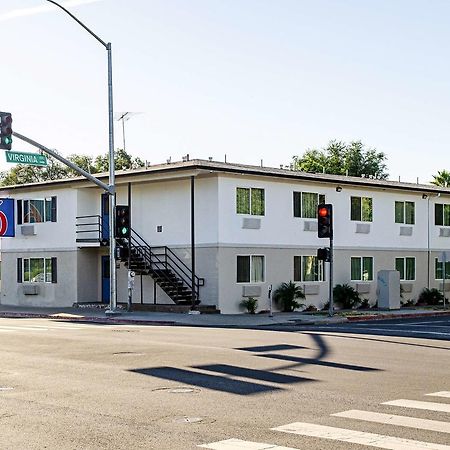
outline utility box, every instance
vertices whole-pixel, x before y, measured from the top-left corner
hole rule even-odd
[[[389,310],[400,309],[400,273],[395,270],[382,270],[378,272],[377,279],[378,305],[378,309],[384,309]]]

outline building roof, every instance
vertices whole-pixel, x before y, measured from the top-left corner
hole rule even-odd
[[[115,175],[117,185],[127,181],[131,177],[135,178],[146,177],[150,180],[156,175],[185,172],[187,176],[192,171],[209,173],[214,172],[258,176],[265,176],[273,178],[288,179],[302,181],[326,183],[341,185],[379,189],[411,191],[426,193],[440,193],[450,195],[450,188],[446,188],[429,184],[408,183],[404,182],[337,175],[301,172],[285,168],[275,168],[205,160],[196,159],[192,160],[176,162],[149,166],[145,168],[117,171]],[[92,183],[81,176],[56,180],[0,187],[0,191],[23,190],[29,190],[83,183]],[[107,183],[108,173],[93,174],[102,181]]]

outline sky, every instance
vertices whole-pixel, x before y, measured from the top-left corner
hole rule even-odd
[[[63,4],[103,40],[112,44],[113,62],[114,111],[135,113],[125,123],[126,151],[153,164],[179,160],[188,153],[190,157],[232,162],[277,167],[310,148],[323,148],[332,139],[345,141],[360,140],[368,147],[386,153],[389,179],[426,183],[440,170],[450,170],[449,145],[450,139],[450,1],[443,0],[60,0]],[[0,67],[0,110],[13,113],[13,130],[67,156],[74,153],[96,155],[108,152],[107,52],[104,47],[67,15],[44,0],[9,0],[0,2],[0,37],[2,44]],[[123,147],[122,124],[115,121],[115,147]],[[28,151],[33,149],[15,138],[12,150]],[[0,155],[0,171],[11,168],[5,157]]]

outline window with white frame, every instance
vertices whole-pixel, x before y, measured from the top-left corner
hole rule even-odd
[[[325,203],[325,195],[316,193],[308,192],[301,192],[293,191],[293,209],[294,217],[309,218],[317,218],[317,208],[319,204]]]
[[[247,214],[265,216],[265,194],[264,189],[260,188],[248,188],[236,187],[236,214]]]
[[[442,280],[444,275],[443,273],[444,263],[438,261],[438,258],[435,258],[435,279],[438,280]],[[450,280],[450,261],[446,261],[445,264],[445,276],[446,280]]]
[[[415,203],[408,201],[395,201],[395,223],[408,224],[415,224]]]
[[[435,204],[435,225],[448,226],[450,226],[450,204]]]
[[[26,224],[48,222],[56,222],[57,209],[56,198],[54,195],[53,197],[49,197],[40,199],[29,199],[17,200],[17,224]]]
[[[373,281],[373,257],[351,257],[351,281]]]
[[[350,198],[351,206],[351,221],[356,221],[373,222],[373,205],[372,198],[366,197],[359,197],[353,196]]]
[[[265,259],[263,255],[237,255],[237,283],[256,283],[265,281]]]
[[[415,280],[416,261],[415,257],[399,257],[395,259],[395,268],[400,274],[400,280],[405,281],[410,281]]]
[[[57,267],[57,258],[53,257],[49,258],[39,257],[34,258],[18,258],[17,263],[18,272],[17,275],[17,281],[20,283],[56,283]]]
[[[319,261],[316,256],[294,256],[294,282],[317,282],[325,280],[324,272],[324,268],[323,261]]]

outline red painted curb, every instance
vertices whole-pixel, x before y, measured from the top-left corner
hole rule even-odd
[[[395,314],[381,314],[362,316],[351,316],[347,317],[347,322],[353,322],[373,320],[403,319],[417,318],[432,317],[445,316],[450,315],[450,311],[438,311],[434,312],[427,313]]]

